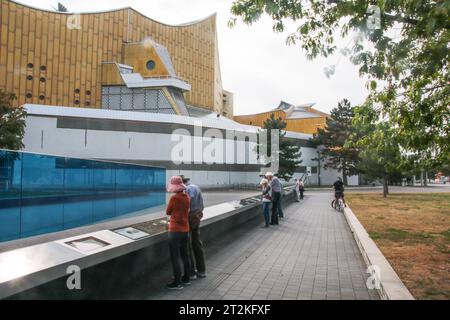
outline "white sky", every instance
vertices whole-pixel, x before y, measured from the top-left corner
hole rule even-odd
[[[234,111],[235,115],[262,112],[275,108],[281,99],[293,104],[300,104],[314,101],[317,109],[328,113],[343,98],[349,99],[353,105],[361,103],[366,96],[365,81],[358,76],[357,68],[350,63],[346,57],[339,55],[326,59],[307,60],[299,46],[287,46],[284,41],[289,33],[277,34],[272,31],[272,21],[266,17],[250,27],[240,22],[231,30],[227,25],[233,0],[98,0],[94,1],[78,0],[59,0],[63,4],[72,12],[85,12],[106,10],[130,6],[152,19],[170,24],[178,24],[201,19],[215,12],[217,13],[217,28],[222,79],[224,89],[234,93]],[[18,2],[41,8],[50,9],[57,6],[58,0],[17,0]],[[335,74],[329,78],[324,75],[324,67],[336,64]]]

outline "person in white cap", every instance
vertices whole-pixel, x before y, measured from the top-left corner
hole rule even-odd
[[[269,182],[269,185],[271,189],[272,193],[272,208],[271,225],[277,225],[279,224],[278,219],[278,215],[279,203],[281,200],[281,193],[282,187],[280,182],[278,178],[274,176],[272,172],[267,172],[266,175],[265,175]]]
[[[186,186],[186,192],[190,198],[189,225],[189,254],[191,271],[190,278],[192,280],[199,278],[206,278],[205,255],[204,248],[200,233],[200,222],[203,216],[204,204],[201,189],[196,185],[191,183],[189,178],[181,175],[183,182]]]
[[[262,194],[263,212],[265,223],[265,228],[269,227],[270,222],[270,218],[269,209],[272,199],[271,195],[271,191],[268,180],[266,179],[262,179],[260,183],[260,184],[262,188]]]

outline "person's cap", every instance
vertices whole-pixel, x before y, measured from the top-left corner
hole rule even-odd
[[[267,184],[268,184],[268,180],[264,178],[260,181],[260,185]]]
[[[181,177],[179,176],[172,176],[169,184],[167,187],[167,191],[170,192],[178,192],[183,191],[187,188],[186,187],[183,183],[183,181]]]
[[[272,172],[268,172],[264,175],[267,177],[273,176],[273,173]]]
[[[190,178],[183,176],[185,175],[180,175],[180,176],[182,179],[183,183],[188,183],[186,182],[190,181]]]

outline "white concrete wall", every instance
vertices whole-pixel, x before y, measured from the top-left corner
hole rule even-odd
[[[148,160],[171,160],[174,146],[179,145],[181,140],[171,141],[171,134],[128,132],[97,130],[89,130],[56,128],[57,118],[28,116],[24,139],[25,151],[84,158],[123,159]],[[190,145],[200,145],[199,150],[195,150],[186,159],[180,159],[188,162],[197,161],[213,162],[217,159],[216,163],[233,163],[233,149],[229,150],[224,154],[219,155],[218,159],[210,155],[202,146],[210,145],[220,150],[229,142],[219,138],[208,142],[207,138],[184,136],[179,135],[181,139]],[[252,157],[245,158],[245,147],[250,144],[250,151],[255,147],[255,143],[250,143],[238,140],[237,163],[257,164],[256,160]]]
[[[113,160],[122,160],[126,159],[141,160],[168,161],[172,159],[172,150],[178,142],[172,141],[170,134],[93,130],[57,128],[57,121],[56,117],[34,115],[28,115],[26,122],[26,127],[24,139],[25,151],[80,158],[93,158]],[[258,172],[226,171],[194,170],[167,170],[167,180],[174,174],[183,174],[190,177],[198,184],[205,187],[216,187],[244,183],[259,183],[260,179]],[[215,145],[226,144],[227,148],[223,158],[226,163],[233,163],[236,158],[238,164],[251,163],[258,163],[251,157],[246,162],[244,149],[238,149],[237,155],[233,156],[234,142],[230,140],[215,139]],[[318,157],[315,148],[302,147],[301,166],[317,167],[317,161],[311,159]],[[326,170],[321,168],[321,184],[331,184],[335,181],[338,174],[335,170]],[[206,161],[208,156],[199,151],[193,153],[189,159],[197,161]],[[309,184],[318,184],[318,173],[313,173],[309,180]],[[188,139],[192,139],[196,142],[205,143],[205,138],[184,136]],[[238,140],[238,148],[244,147],[245,142]],[[293,176],[297,178],[303,177],[303,173],[297,173]],[[255,143],[249,146],[253,150]],[[224,161],[217,161],[218,164]]]
[[[358,175],[355,175],[351,176],[347,176],[348,185],[351,186],[355,186],[359,185],[359,177]]]
[[[174,175],[178,175],[182,174],[190,178],[192,182],[206,188],[213,188],[228,187],[234,184],[247,184],[251,183],[258,184],[261,179],[257,172],[244,172],[222,171],[214,171],[192,170],[167,170],[167,179]]]
[[[57,120],[54,118],[28,115],[26,122],[27,124],[23,141],[25,146],[24,151],[80,158],[96,158],[114,160],[130,159],[135,160],[170,160],[172,148],[179,142],[171,140],[171,135],[167,134],[90,130],[57,128]],[[257,172],[192,170],[167,170],[167,179],[176,174],[183,174],[192,178],[196,183],[205,187],[221,187],[241,183],[259,183],[260,178]],[[231,163],[236,159],[239,164],[257,163],[252,157],[245,158],[245,153],[238,149],[237,156],[233,157],[233,152],[227,151],[223,156],[224,161],[218,161],[218,163]],[[192,160],[198,161],[215,160],[200,151],[192,153]],[[213,144],[219,146],[225,142],[228,148],[233,146],[233,142],[217,139]],[[244,148],[246,143],[238,140],[238,148]],[[202,137],[192,137],[196,141],[202,143]],[[250,142],[250,148],[253,149],[254,144]],[[191,137],[184,137],[190,140]]]

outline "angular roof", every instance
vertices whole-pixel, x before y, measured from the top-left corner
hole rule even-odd
[[[149,44],[155,48],[156,52],[166,68],[172,78],[177,76],[171,60],[170,55],[166,47],[160,44],[149,38],[147,38],[144,42],[145,44]]]
[[[316,104],[312,102],[310,103],[306,103],[298,105],[294,105],[284,101],[280,101],[278,107],[271,111],[283,110],[286,114],[286,119],[297,119],[318,118],[328,116],[328,114],[319,111],[311,108]]]

